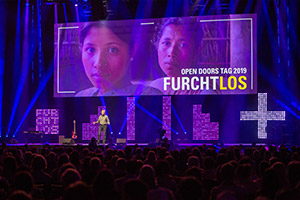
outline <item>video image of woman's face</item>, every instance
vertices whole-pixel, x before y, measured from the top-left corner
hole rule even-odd
[[[82,49],[82,60],[87,76],[91,82],[94,86],[101,89],[105,92],[114,86],[118,82],[123,78],[127,70],[129,57],[129,49],[128,45],[117,36],[109,29],[105,27],[92,27],[88,32],[83,42]]]
[[[184,26],[180,25],[170,24],[165,27],[163,31],[157,47],[158,53],[158,59],[159,65],[162,70],[168,77],[172,77],[181,76],[180,70],[185,67],[190,68],[193,62],[194,54],[194,45],[191,40],[190,34],[184,28]]]

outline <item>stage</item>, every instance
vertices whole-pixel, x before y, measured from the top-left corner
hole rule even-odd
[[[174,143],[170,142],[170,150],[179,149],[183,149],[188,147],[192,148],[193,147],[197,147],[201,146],[212,147],[219,149],[223,147],[238,146],[245,148],[249,147],[266,146],[266,144],[264,143],[254,143],[256,144],[250,143],[226,143],[222,144],[218,143]],[[50,143],[25,143],[11,144],[7,143],[6,146],[11,147],[35,147],[41,149],[47,146],[52,148],[57,147],[75,147],[79,146],[84,147],[88,147],[90,143],[78,143],[70,144]],[[150,148],[157,147],[161,146],[161,144],[149,143],[118,143],[120,144],[114,143],[110,144],[106,143],[105,146],[108,148],[119,149],[123,149],[127,146],[134,147],[139,147],[143,148],[147,147]],[[100,143],[99,147],[103,147],[102,143],[101,145]]]

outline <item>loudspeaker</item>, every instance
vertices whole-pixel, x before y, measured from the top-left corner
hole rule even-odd
[[[63,140],[63,144],[73,144],[76,142],[71,138],[64,138]]]
[[[117,138],[116,141],[117,144],[126,144],[126,138]]]
[[[59,135],[59,144],[63,144],[64,139],[64,135]]]

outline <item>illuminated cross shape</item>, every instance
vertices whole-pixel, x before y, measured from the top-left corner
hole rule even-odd
[[[265,139],[267,138],[267,134],[265,130],[267,126],[267,121],[270,120],[277,120],[284,121],[285,119],[285,111],[268,111],[267,108],[267,93],[258,93],[258,111],[241,111],[240,114],[240,120],[257,120],[258,122],[258,138],[261,139]]]

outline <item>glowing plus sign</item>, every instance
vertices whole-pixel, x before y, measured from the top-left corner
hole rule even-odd
[[[258,122],[258,138],[261,139],[265,139],[267,138],[267,134],[265,130],[267,126],[267,121],[270,120],[277,120],[284,121],[285,119],[285,111],[268,111],[267,108],[267,93],[258,93],[258,111],[241,111],[240,114],[240,120],[257,120]]]

